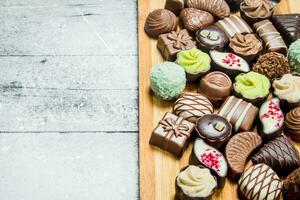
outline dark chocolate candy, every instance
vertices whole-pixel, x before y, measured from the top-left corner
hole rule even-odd
[[[283,14],[281,15],[274,15],[272,16],[272,20],[273,24],[280,33],[283,38],[285,42],[288,46],[292,43],[298,39],[300,39],[300,14]]]
[[[284,135],[275,138],[269,142],[264,145],[251,159],[254,164],[260,163],[264,163],[268,165],[275,171],[280,175],[287,175],[294,170],[299,167],[300,167],[300,157],[298,152],[290,138]]]
[[[182,50],[192,49],[194,47],[194,43],[192,39],[186,29],[184,29],[177,32],[173,31],[170,33],[162,34],[160,35],[157,43],[157,47],[161,53],[165,60],[171,61],[175,61],[177,53],[181,51]]]
[[[215,148],[205,143],[203,139],[198,138],[195,141],[192,152],[191,152],[189,160],[189,164],[196,165],[200,165],[206,167],[210,169],[213,175],[217,176],[218,186],[218,188],[222,188],[224,187],[227,174],[227,163],[225,157]]]
[[[283,186],[283,196],[285,200],[299,200],[300,194],[300,168],[299,168],[295,170],[290,174],[287,177],[284,181]]]
[[[200,29],[196,32],[196,44],[198,48],[205,52],[209,52],[209,51],[214,49],[215,50],[222,51],[224,47],[228,42],[228,38],[224,32],[224,31],[219,28],[216,26],[205,26],[204,28]]]
[[[234,12],[238,11],[240,8],[240,3],[244,0],[225,0],[229,6],[231,11]]]
[[[232,126],[226,119],[219,115],[213,114],[207,114],[197,120],[195,128],[197,132],[199,137],[203,139],[210,145],[216,148],[219,148],[225,144],[229,139],[231,135],[232,131]]]
[[[180,14],[180,19],[184,27],[189,31],[193,32],[198,30],[207,25],[214,23],[214,19],[212,15],[208,12],[203,10],[199,10],[194,8],[186,8],[182,10]]]
[[[195,125],[192,123],[187,121],[182,118],[175,115],[167,112],[163,118],[164,119],[160,120],[157,126],[153,131],[149,142],[152,145],[156,146],[165,150],[173,154],[178,157],[181,157],[184,151],[187,147],[189,143],[190,136],[193,130]]]
[[[165,9],[167,9],[173,12],[175,15],[179,15],[181,11],[184,7],[184,0],[166,0],[165,7]]]

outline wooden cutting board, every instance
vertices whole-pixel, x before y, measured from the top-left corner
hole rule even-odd
[[[139,43],[139,153],[140,175],[140,196],[142,200],[173,200],[175,192],[175,179],[180,169],[188,164],[188,160],[192,147],[191,143],[183,156],[180,160],[168,153],[162,150],[149,145],[149,141],[152,130],[167,111],[171,112],[172,108],[173,102],[162,101],[153,95],[150,90],[150,82],[149,77],[151,67],[164,61],[156,47],[157,41],[148,37],[143,30],[145,20],[150,11],[155,9],[164,7],[165,0],[138,0],[138,17],[139,21],[138,25]],[[231,181],[227,180],[224,188],[213,195],[213,200],[237,200],[237,185]],[[300,2],[297,0],[282,0],[276,7],[275,13],[300,13]],[[196,85],[188,85],[185,91],[192,91],[196,92]],[[300,144],[296,144],[299,151],[300,151]]]

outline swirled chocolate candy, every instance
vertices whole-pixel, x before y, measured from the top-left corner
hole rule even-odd
[[[189,34],[186,29],[184,29],[177,32],[173,31],[171,33],[161,34],[158,39],[157,46],[157,47],[161,53],[164,59],[170,61],[174,61],[176,58],[177,53],[181,51],[182,50],[186,50],[191,49],[194,47],[194,43],[191,36]]]
[[[200,94],[196,93],[183,93],[177,100],[174,105],[173,107],[173,111],[177,116],[181,117],[190,122],[195,123],[197,119],[205,115],[213,113],[213,107],[210,101],[204,96]]]
[[[230,9],[228,5],[225,0],[210,0],[209,2],[206,0],[186,0],[186,4],[188,8],[189,7],[195,8],[200,10],[204,10],[208,12],[213,14],[216,17],[222,19],[230,15]]]
[[[300,194],[300,168],[299,168],[295,170],[289,175],[287,177],[284,181],[283,186],[283,195],[284,199],[289,200],[299,200]]]
[[[280,175],[286,175],[288,174],[297,168],[300,167],[300,159],[299,152],[298,152],[290,138],[284,135],[275,138],[269,142],[264,145],[251,159],[254,164],[260,163],[264,163],[268,165],[275,171]]]
[[[208,12],[203,10],[199,10],[194,8],[186,8],[182,10],[180,14],[180,19],[183,25],[187,30],[192,32],[196,31],[204,26],[212,24],[214,21],[214,19],[212,15]]]
[[[276,52],[281,53],[285,55],[287,51],[287,47],[283,39],[280,34],[269,20],[265,19],[267,20],[260,21],[254,24],[253,26],[256,32],[263,41],[267,52]]]
[[[291,139],[297,142],[300,142],[300,107],[297,107],[295,108],[286,114],[285,127],[285,132],[289,137],[290,135]]]
[[[229,141],[226,146],[225,150],[225,154],[228,164],[229,168],[229,172],[228,174],[234,179],[238,179],[242,173],[243,173],[248,159],[250,155],[254,150],[260,146],[262,142],[261,138],[257,133],[253,132],[242,132],[233,136]]]
[[[216,148],[219,148],[225,144],[229,139],[231,135],[232,129],[232,125],[224,118],[218,115],[214,114],[207,114],[197,120],[195,128],[197,132],[199,137],[203,139],[210,145]]]
[[[232,84],[231,80],[225,73],[218,71],[213,71],[215,72],[211,72],[203,77],[200,81],[199,88],[198,86],[198,91],[203,94],[216,106],[220,106],[226,99],[230,94],[232,88]]]
[[[154,130],[153,130],[149,143],[162,149],[169,152],[178,157],[181,157],[184,151],[187,147],[188,146],[191,133],[194,129],[194,124],[183,119],[183,118],[167,112],[163,118],[164,119],[160,120],[158,124]]]
[[[222,51],[224,47],[227,43],[228,42],[228,38],[224,32],[224,31],[219,28],[216,26],[205,26],[204,28],[200,29],[196,32],[196,44],[198,48],[205,52],[209,52],[211,50],[215,50]]]
[[[144,28],[145,32],[151,37],[156,38],[161,34],[166,33],[168,33],[177,29],[177,19],[175,15],[171,11],[164,9],[157,9],[153,11],[147,16]]]
[[[250,70],[249,64],[244,59],[237,55],[232,53],[215,51],[216,50],[212,50],[211,49],[210,54],[212,61],[212,68],[217,71],[221,71],[225,73],[232,79],[234,79],[234,77],[241,73],[249,72]]]
[[[245,131],[249,131],[252,129],[258,113],[258,108],[251,104],[241,99],[234,97],[235,96],[231,96],[226,99],[226,100],[221,107],[218,113],[220,115],[224,117],[233,125],[235,132]]]
[[[273,15],[272,18],[272,22],[273,24],[280,33],[283,38],[285,42],[288,46],[292,43],[298,39],[300,39],[300,14],[283,14],[281,15]]]
[[[166,0],[165,7],[165,9],[167,9],[173,12],[175,15],[179,15],[181,11],[184,7],[184,0]]]
[[[217,176],[218,186],[218,188],[223,188],[225,183],[225,181],[227,174],[227,163],[225,158],[218,150],[211,146],[205,143],[203,139],[198,138],[197,140],[196,138],[189,160],[189,164],[195,165],[199,166],[198,165],[206,167],[210,169],[212,174],[216,176]]]
[[[217,187],[217,182],[215,177],[211,175],[209,169],[203,167],[192,165],[190,165],[180,170],[180,172],[176,178],[175,183],[176,194],[175,195],[175,199],[182,200],[205,200],[210,199]]]
[[[272,98],[264,103],[260,108],[259,115],[260,122],[258,125],[258,131],[264,139],[270,139],[275,137],[282,133],[284,122],[284,115],[280,107],[280,100],[277,98]]]
[[[246,200],[278,200],[280,199],[280,195],[282,191],[282,183],[280,179],[276,173],[268,166],[264,164],[256,164],[258,165],[254,165],[244,172],[241,176],[238,182],[238,192],[241,199]]]
[[[232,15],[232,16],[225,18],[222,20],[217,21],[217,22],[214,24],[220,28],[227,34],[228,38],[232,38],[235,34],[239,33],[244,34],[248,33],[252,33],[253,31],[250,27],[244,20],[239,17],[235,15]]]

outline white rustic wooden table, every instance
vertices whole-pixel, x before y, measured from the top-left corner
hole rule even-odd
[[[0,192],[0,200],[9,200],[132,200],[138,198],[138,147],[137,142],[138,134],[137,117],[138,113],[137,55],[137,8],[135,0],[0,0]]]

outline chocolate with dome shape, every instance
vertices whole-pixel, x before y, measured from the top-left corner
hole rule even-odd
[[[283,184],[283,195],[284,199],[289,200],[299,200],[300,194],[300,168],[299,168],[295,170],[290,174],[287,177],[284,181]]]
[[[270,139],[275,137],[282,133],[284,122],[284,115],[280,107],[280,100],[277,98],[272,98],[264,103],[260,108],[259,115],[260,122],[258,125],[258,131],[263,138],[264,139]]]
[[[241,199],[246,200],[278,200],[280,199],[280,195],[282,191],[282,183],[280,179],[276,173],[268,166],[264,164],[256,164],[258,165],[254,165],[244,172],[241,176],[238,182],[238,193]]]
[[[169,10],[173,12],[175,15],[179,15],[181,10],[184,8],[184,0],[166,0],[165,6],[164,8]]]
[[[295,108],[286,114],[285,127],[285,132],[289,137],[290,135],[291,139],[297,142],[300,142],[300,107],[297,107]]]
[[[225,150],[225,154],[228,164],[230,177],[235,180],[239,178],[240,176],[244,171],[246,164],[251,153],[260,146],[262,142],[261,138],[257,133],[253,132],[242,132],[233,136],[229,141],[226,146]]]
[[[150,12],[146,19],[144,27],[145,32],[151,37],[156,38],[161,34],[166,33],[168,33],[177,29],[177,19],[175,15],[171,11],[164,9],[157,9],[151,12]]]
[[[300,167],[300,158],[299,153],[295,147],[291,139],[285,135],[281,135],[281,136],[276,137],[272,140],[264,145],[257,153],[253,155],[251,159],[254,164],[260,163],[264,163],[268,165],[275,171],[280,175],[287,175],[294,170],[299,167]]]
[[[197,120],[195,128],[197,132],[199,137],[203,139],[210,145],[216,148],[219,148],[226,144],[230,137],[232,132],[232,125],[224,118],[219,115],[213,114],[207,114]]]
[[[189,160],[189,164],[195,165],[199,166],[198,165],[206,167],[210,169],[213,175],[217,177],[218,184],[218,188],[223,188],[224,186],[227,174],[227,168],[228,170],[227,162],[224,156],[215,148],[205,143],[203,139],[199,138],[195,140],[194,144]]]
[[[255,121],[258,113],[258,108],[251,104],[241,99],[237,98],[233,96],[229,96],[226,100],[221,107],[218,113],[220,115],[224,117],[233,125],[234,129],[235,132],[248,131],[252,130]]]
[[[199,10],[194,8],[184,8],[180,13],[180,19],[184,27],[189,31],[193,32],[198,30],[207,25],[214,23],[214,19],[212,15],[208,12],[203,10]]]

